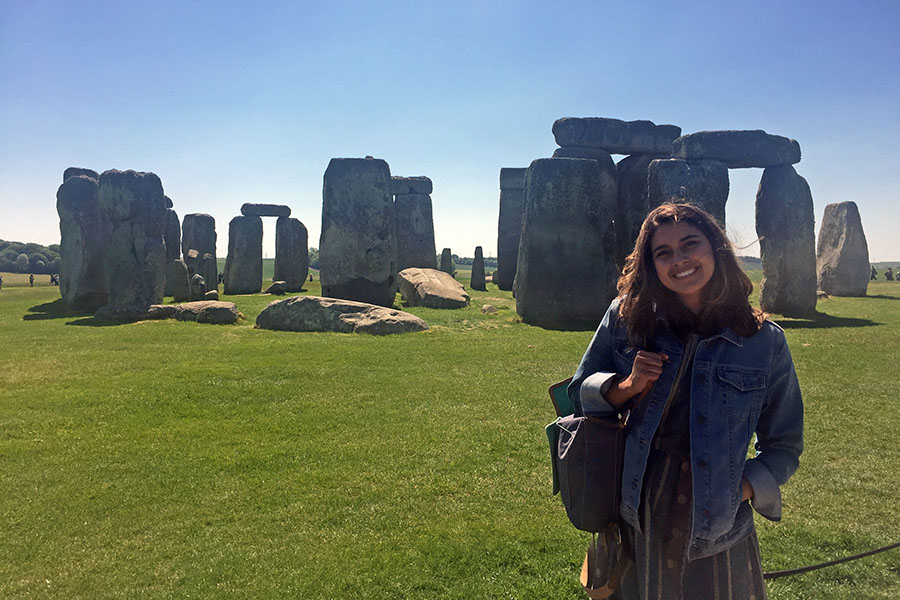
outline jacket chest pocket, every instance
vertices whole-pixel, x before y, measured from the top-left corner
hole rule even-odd
[[[731,431],[749,440],[754,432],[764,398],[767,380],[767,373],[763,370],[735,366],[725,365],[716,368],[719,391],[725,404]],[[742,440],[735,440],[742,444]]]

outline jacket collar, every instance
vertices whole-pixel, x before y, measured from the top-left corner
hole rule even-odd
[[[720,337],[730,342],[736,346],[741,347],[743,346],[743,338],[735,333],[730,327],[727,327],[718,333],[710,337],[709,339],[714,339]]]

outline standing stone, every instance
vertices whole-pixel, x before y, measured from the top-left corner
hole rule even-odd
[[[205,299],[206,289],[206,285],[202,276],[198,274],[194,274],[190,279],[190,301],[196,301]]]
[[[440,265],[440,270],[449,274],[454,277],[456,272],[455,266],[453,262],[450,248],[444,248],[442,251]]]
[[[516,310],[525,322],[543,327],[563,329],[597,327],[609,302],[616,294],[615,240],[614,221],[617,195],[615,165],[595,160],[559,159],[536,159],[528,169],[526,180],[526,198],[516,277]]]
[[[655,206],[651,206],[648,190],[648,177],[650,164],[659,157],[658,155],[636,154],[625,157],[616,164],[618,186],[617,191],[617,203],[615,224],[617,241],[616,262],[620,272],[624,265],[626,257],[633,251],[635,242],[644,219]]]
[[[168,264],[167,269],[167,283],[171,283],[172,297],[175,302],[185,302],[190,300],[191,292],[187,266],[182,259],[176,259]]]
[[[432,203],[430,195],[424,194],[400,194],[395,196],[395,204],[397,239],[397,262],[399,271],[411,267],[426,268],[436,268],[436,253],[432,212]]]
[[[816,260],[813,201],[809,187],[805,179],[797,174],[792,165],[765,168],[756,198],[756,230],[760,238],[760,249],[763,272],[760,291],[760,306],[763,311],[782,314],[788,316],[804,316],[814,312],[816,304]]]
[[[693,160],[668,159],[651,161],[648,172],[648,192],[650,210],[666,202],[690,203],[701,208],[715,217],[721,226],[725,227],[725,208],[729,191],[728,169],[723,162],[715,160]]]
[[[324,176],[322,222],[319,250],[322,293],[327,297],[347,299],[390,307],[395,299],[397,287],[397,256],[395,211],[390,170],[385,160],[370,158],[335,158],[330,161]]]
[[[164,234],[164,238],[166,245],[166,256],[168,263],[181,258],[181,231],[180,222],[177,213],[170,208],[166,210],[166,224]]]
[[[715,159],[725,162],[728,168],[746,168],[753,167],[766,168],[772,166],[795,164],[801,160],[801,151],[798,141],[781,136],[772,135],[760,130],[727,130],[723,131],[702,131],[680,137],[672,143],[672,157],[689,160],[702,159]]]
[[[262,288],[262,240],[263,232],[262,219],[258,216],[236,216],[229,222],[229,230],[228,251],[226,259],[224,275],[224,294],[248,294],[259,293]]]
[[[274,280],[284,282],[284,292],[300,292],[308,274],[309,267],[308,250],[308,232],[302,222],[295,218],[285,217],[279,217],[276,222],[275,256],[274,267]]]
[[[85,168],[74,167],[70,167],[64,170],[63,182],[64,182],[71,177],[78,176],[85,176],[99,181],[99,173],[93,170]]]
[[[181,233],[180,222],[177,214],[172,208],[166,208],[166,227],[164,233],[164,239],[166,247],[166,255],[167,265],[180,258],[181,254]],[[167,267],[164,296],[172,296],[172,283],[168,276],[174,272]]]
[[[863,230],[857,205],[853,201],[827,204],[818,237],[816,269],[818,289],[832,295],[865,297],[870,276],[869,257],[866,238]]]
[[[497,269],[493,281],[500,289],[510,291],[515,277],[524,206],[526,168],[500,168],[500,193],[499,204]]]
[[[558,145],[562,147],[585,147],[602,149],[610,153],[621,154],[660,153],[668,156],[672,151],[672,142],[681,135],[681,129],[673,125],[657,125],[650,121],[632,121],[628,122],[616,119],[595,117],[589,118],[574,118],[569,117],[559,119],[553,124],[552,131]]]
[[[184,216],[182,227],[182,239],[181,243],[182,253],[190,275],[199,274],[203,277],[208,290],[217,288],[218,272],[215,261],[202,261],[204,255],[208,254],[215,257],[216,253],[216,244],[217,238],[214,218],[208,214],[192,213]],[[191,249],[196,250],[195,254],[190,253]]]
[[[475,250],[475,254],[472,265],[470,283],[471,289],[475,290],[486,291],[484,260],[482,246],[477,246]]]
[[[73,309],[93,311],[108,303],[108,284],[106,274],[106,255],[111,233],[111,225],[99,206],[99,180],[83,175],[76,175],[65,179],[57,193],[57,209],[60,220],[60,291],[65,304]]]
[[[99,186],[99,201],[101,209],[112,224],[109,247],[107,253],[107,279],[109,283],[109,296],[107,305],[103,310],[105,315],[125,314],[129,311],[145,311],[151,305],[162,302],[165,280],[166,252],[163,237],[166,225],[165,202],[161,181],[157,175],[147,172],[109,170],[100,175]]]

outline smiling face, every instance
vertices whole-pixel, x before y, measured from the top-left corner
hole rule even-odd
[[[653,263],[658,277],[663,286],[675,293],[685,306],[694,313],[700,313],[703,301],[703,290],[715,272],[715,260],[710,242],[699,229],[688,223],[682,221],[661,224],[652,235],[650,247]]]

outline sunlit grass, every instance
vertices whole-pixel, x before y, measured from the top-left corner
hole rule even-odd
[[[274,297],[255,295],[229,297],[248,318],[231,327],[164,321],[102,327],[59,306],[57,287],[7,287],[5,274],[0,297],[0,512],[0,598],[265,597],[306,598],[583,598],[577,579],[587,537],[570,527],[558,499],[550,495],[548,453],[542,427],[553,414],[545,387],[572,373],[593,332],[551,332],[519,323],[511,295],[489,284],[486,292],[471,291],[472,307],[457,310],[409,309],[433,326],[428,332],[387,337],[341,334],[272,332],[252,328],[256,316]],[[900,353],[900,284],[876,283],[867,299],[830,298],[819,303],[820,316],[810,321],[782,319],[803,387],[807,412],[806,447],[798,473],[784,489],[785,519],[777,525],[759,521],[764,567],[773,570],[835,558],[899,540],[895,497],[900,486],[900,406],[895,375]],[[900,597],[900,550],[770,584],[771,599]],[[495,315],[480,312],[484,303],[499,308]],[[319,294],[318,280],[305,293]]]

